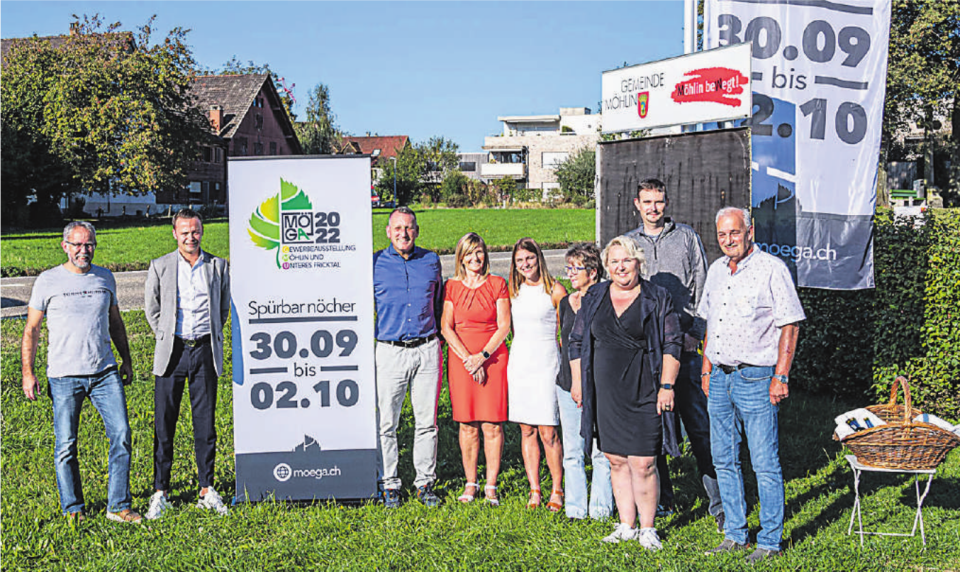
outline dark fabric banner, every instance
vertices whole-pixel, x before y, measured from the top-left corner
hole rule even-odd
[[[341,499],[371,499],[377,494],[377,471],[376,450],[334,450],[324,451],[307,437],[307,444],[293,451],[283,452],[239,454],[235,456],[237,480],[237,501],[260,501],[272,498],[280,500]]]

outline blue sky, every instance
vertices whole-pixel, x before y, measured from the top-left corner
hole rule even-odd
[[[437,134],[454,140],[462,151],[480,150],[485,136],[500,132],[499,115],[556,114],[559,107],[588,107],[595,112],[600,99],[601,71],[683,54],[682,2],[312,2],[24,2],[5,0],[0,5],[0,34],[4,38],[66,34],[72,14],[100,14],[108,22],[121,21],[124,29],[135,29],[156,13],[154,40],[159,40],[174,26],[189,28],[188,41],[200,66],[217,68],[234,56],[245,62],[265,63],[292,83],[300,116],[310,89],[321,81],[329,87],[338,126],[352,134],[408,135],[418,142]]]

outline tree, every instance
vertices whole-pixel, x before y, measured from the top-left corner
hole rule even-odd
[[[331,111],[329,91],[328,87],[322,83],[318,83],[310,93],[309,101],[306,110],[307,121],[295,124],[298,137],[302,146],[304,154],[330,154],[336,152],[339,146],[341,134],[335,123],[335,116]]]
[[[447,173],[442,182],[440,195],[442,200],[448,202],[457,201],[457,197],[461,197],[466,195],[466,188],[470,179],[459,170],[454,170]]]
[[[433,200],[437,201],[441,199],[440,183],[445,175],[459,166],[458,147],[456,143],[442,137],[434,136],[424,143],[415,144],[416,150],[420,153],[425,163],[425,171],[421,177],[422,187],[421,192],[430,194]]]
[[[952,173],[948,184],[956,189],[960,170],[960,108],[957,103],[960,80],[960,2],[894,0],[892,10],[883,135],[889,158],[896,159],[904,150],[897,147],[896,133],[902,133],[912,121],[925,131],[923,147],[920,151],[927,157],[925,178],[929,178],[933,161],[933,148],[938,144],[932,135],[942,127],[937,117],[945,118],[952,123],[952,139],[941,141],[946,155],[952,155]],[[955,190],[951,196],[944,196],[946,200],[960,198]],[[936,181],[941,187],[947,182]]]
[[[427,142],[409,145],[398,152],[396,161],[397,183],[397,195],[395,199],[398,204],[407,204],[425,192],[432,191],[432,199],[438,200],[444,174],[458,167],[457,144],[442,137],[430,137]],[[393,181],[394,165],[393,161],[381,158],[379,162],[382,167],[382,174],[376,184],[380,197],[393,196]]]
[[[293,94],[293,90],[296,84],[292,82],[288,88],[284,75],[282,76],[270,69],[269,64],[260,65],[251,60],[244,64],[234,55],[229,61],[225,63],[221,70],[206,70],[206,73],[217,75],[229,75],[233,74],[240,75],[269,74],[284,106],[290,118],[291,122],[295,121],[296,115],[293,110],[296,100]]]
[[[421,194],[423,175],[426,171],[426,162],[421,153],[414,146],[408,145],[398,151],[395,160],[381,158],[378,162],[383,171],[376,184],[377,192],[381,198],[391,197],[400,205],[406,205],[410,203]],[[394,196],[394,176],[396,172],[396,196]]]
[[[458,145],[452,141],[439,136],[435,136],[430,138],[427,142],[416,145],[417,150],[422,154],[428,165],[428,169],[445,173],[457,168],[459,164],[458,151]]]
[[[188,171],[198,152],[197,143],[209,136],[207,119],[194,105],[189,92],[196,64],[184,41],[187,31],[176,27],[160,43],[150,44],[152,18],[135,33],[119,32],[120,23],[105,26],[100,16],[74,18],[70,34],[56,44],[34,37],[15,42],[4,63],[0,85],[2,92],[4,209],[21,210],[27,196],[35,194],[38,202],[56,202],[65,192],[91,192],[140,194],[151,191],[183,188]]]
[[[568,157],[556,167],[556,174],[564,200],[580,205],[585,203],[593,198],[596,174],[595,157],[595,149],[584,147]]]

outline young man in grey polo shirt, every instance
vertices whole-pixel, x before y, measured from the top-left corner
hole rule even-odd
[[[119,522],[139,523],[142,517],[131,509],[132,499],[129,484],[131,449],[131,433],[128,421],[124,386],[132,382],[133,370],[125,329],[119,310],[114,277],[108,269],[92,265],[96,244],[95,229],[88,222],[71,222],[64,230],[61,246],[69,258],[65,264],[43,272],[34,283],[22,343],[22,374],[24,395],[32,401],[40,395],[40,384],[34,372],[41,323],[46,315],[49,334],[47,378],[53,403],[56,475],[63,514],[79,522],[83,520],[85,509],[77,456],[77,441],[81,409],[85,399],[89,398],[102,417],[109,442],[107,518]],[[112,338],[123,360],[118,368],[110,344]]]
[[[709,499],[708,512],[715,520],[718,532],[723,532],[724,514],[711,453],[710,426],[706,398],[700,386],[701,356],[696,352],[705,330],[705,321],[696,315],[696,308],[701,298],[707,273],[706,255],[700,238],[690,226],[676,222],[666,216],[669,200],[665,183],[657,179],[647,179],[639,184],[634,204],[643,224],[626,235],[635,239],[645,253],[644,278],[668,290],[680,319],[684,337],[681,368],[676,381],[675,394],[676,408],[688,435],[704,488]],[[658,516],[669,515],[674,509],[674,495],[665,455],[660,455],[657,462],[661,491],[661,505],[658,509]]]

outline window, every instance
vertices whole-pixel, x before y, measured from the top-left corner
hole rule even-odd
[[[248,154],[247,143],[247,138],[237,138],[234,142],[234,149],[235,155],[241,156],[245,156]]]
[[[221,163],[222,161],[223,149],[219,147],[215,147],[215,163]]]
[[[204,196],[208,196],[209,194],[210,187],[210,183],[207,181],[202,181],[201,186],[202,192]]]
[[[263,143],[258,141],[254,143],[254,154],[257,155],[263,155],[263,149],[264,151]]]
[[[270,142],[269,146],[270,150],[270,155],[274,157],[277,153],[277,143],[275,142]]]
[[[476,162],[459,162],[459,169],[464,172],[476,172]]]
[[[262,130],[263,128],[263,118],[262,114],[257,113],[255,117],[255,121],[256,129],[258,130]]]
[[[189,184],[189,190],[191,194],[200,194],[202,191],[202,186],[201,182],[197,181],[191,181]]]
[[[542,152],[542,164],[543,168],[552,168],[554,169],[568,158],[569,153],[565,152]]]
[[[202,161],[207,163],[211,162],[212,158],[212,148],[204,146],[202,149]]]

